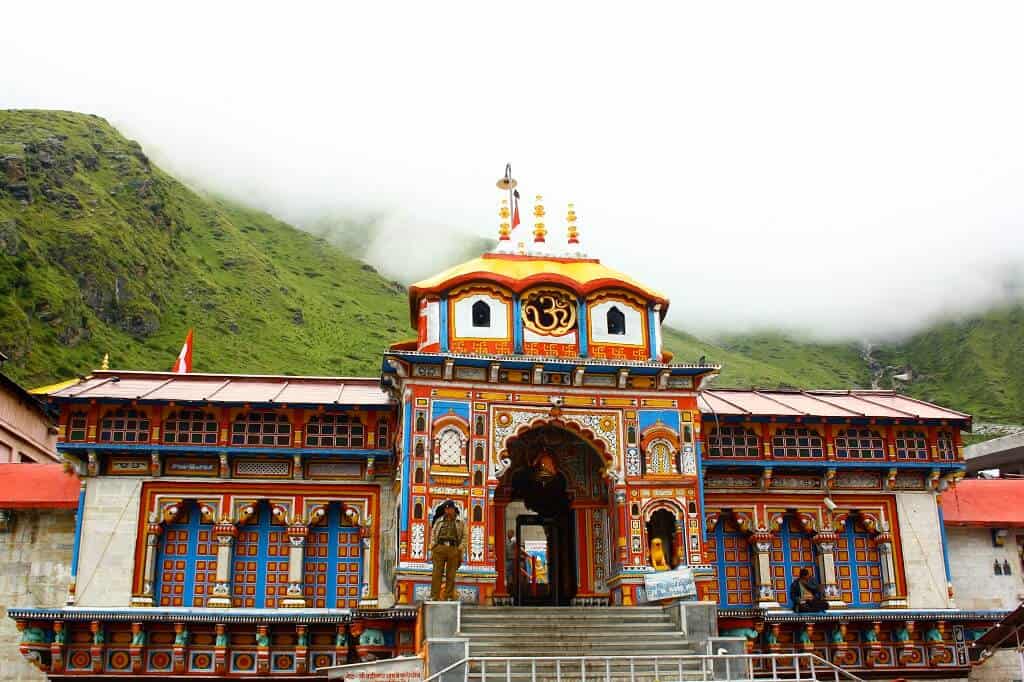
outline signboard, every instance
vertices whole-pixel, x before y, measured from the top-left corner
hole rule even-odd
[[[648,603],[668,599],[695,599],[697,595],[693,572],[689,567],[681,566],[673,570],[648,573],[644,575],[645,589]]]
[[[423,659],[413,656],[404,657],[331,667],[319,670],[320,673],[326,670],[328,679],[344,680],[348,682],[421,682],[424,678]]]

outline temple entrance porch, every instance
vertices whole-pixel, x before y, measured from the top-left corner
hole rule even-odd
[[[502,541],[496,544],[498,578],[493,600],[495,605],[556,606],[608,604],[610,598],[606,581],[610,568],[613,511],[610,502],[609,483],[603,475],[604,462],[592,446],[574,433],[555,426],[540,426],[520,435],[509,443],[510,465],[499,481],[493,508],[494,528],[499,530]]]

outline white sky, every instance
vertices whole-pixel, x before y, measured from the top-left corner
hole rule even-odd
[[[1008,282],[1024,283],[1024,78],[1024,4],[989,2],[624,3],[230,3],[177,1],[172,3],[18,2],[3,8],[0,108],[62,108],[100,114],[138,140],[170,170],[299,222],[329,210],[385,215],[386,234],[370,253],[373,263],[399,280],[440,269],[435,260],[459,233],[496,234],[497,178],[511,160],[529,214],[533,193],[545,194],[551,237],[562,237],[565,202],[575,201],[583,241],[589,252],[672,296],[671,322],[696,333],[775,325],[828,337],[901,334],[940,314],[972,309],[1006,297]],[[516,236],[528,240],[528,222]]]

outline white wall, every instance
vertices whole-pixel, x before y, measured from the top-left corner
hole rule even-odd
[[[644,345],[646,332],[645,316],[644,311],[638,310],[631,305],[622,301],[610,300],[604,300],[590,307],[590,337],[592,341],[602,343],[610,343],[626,345]],[[625,322],[625,334],[609,334],[607,327],[607,313],[612,307],[616,307],[623,313]]]
[[[1003,547],[993,547],[991,529],[986,528],[946,526],[950,550],[950,562],[957,607],[964,609],[1014,609],[1024,597],[1024,578],[1020,569],[1021,562],[1017,552],[1017,537],[1024,539],[1024,529],[1011,529]],[[1006,560],[1010,565],[1012,573],[1008,576],[998,576],[994,574],[993,563],[997,558],[1001,564]]]
[[[76,582],[76,606],[126,607],[130,605],[134,571],[135,550],[142,479],[131,477],[93,477],[87,479],[85,504],[80,544],[79,566]]]
[[[485,294],[475,294],[458,300],[453,304],[454,335],[461,338],[509,338],[508,320],[509,316],[509,307],[507,303],[495,297]],[[489,305],[491,315],[489,327],[473,327],[472,310],[473,304],[482,301]]]
[[[910,608],[947,608],[951,606],[948,595],[942,549],[941,532],[935,495],[930,492],[905,492],[896,495],[898,518],[905,573],[907,580],[908,603]]]

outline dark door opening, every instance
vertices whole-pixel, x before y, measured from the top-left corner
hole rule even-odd
[[[516,520],[516,542],[517,566],[513,597],[516,605],[533,606],[557,606],[569,604],[575,595],[576,589],[574,538],[574,525],[571,512],[558,518],[550,518],[532,514],[518,516]]]

